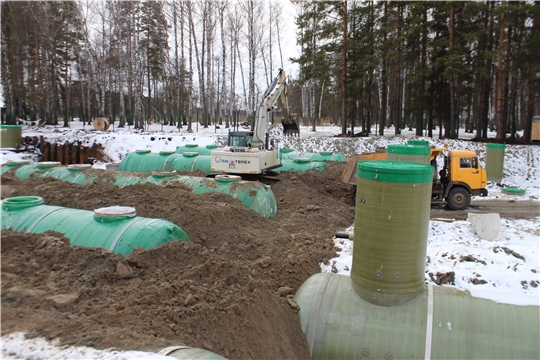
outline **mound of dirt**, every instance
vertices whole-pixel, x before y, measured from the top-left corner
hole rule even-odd
[[[276,218],[266,219],[229,196],[215,193],[196,195],[187,187],[179,185],[164,188],[150,184],[132,186],[121,189],[101,182],[86,186],[65,183],[51,178],[20,181],[8,173],[2,176],[2,197],[33,195],[44,197],[45,204],[90,210],[113,205],[134,206],[140,216],[166,219],[182,227],[190,238],[191,243],[173,242],[148,251],[136,250],[126,258],[103,249],[72,247],[61,234],[51,233],[29,235],[2,231],[2,334],[26,330],[28,335],[59,339],[64,344],[130,350],[156,351],[167,346],[182,344],[209,350],[232,359],[309,358],[306,339],[300,327],[297,310],[280,287],[292,288],[292,294],[310,276],[320,271],[319,264],[336,256],[332,236],[354,222],[354,209],[349,186],[339,180],[345,164],[332,164],[323,172],[312,171],[305,174],[282,173],[272,187],[279,206]]]

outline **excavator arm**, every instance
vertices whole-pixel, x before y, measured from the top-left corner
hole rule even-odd
[[[299,130],[296,119],[290,112],[288,101],[286,77],[284,70],[280,69],[278,74],[270,86],[266,91],[257,112],[253,129],[253,142],[252,146],[260,149],[264,149],[265,140],[265,136],[267,132],[268,120],[268,112],[271,111],[279,96],[282,103],[284,118],[282,122],[284,130],[284,134],[299,134]]]

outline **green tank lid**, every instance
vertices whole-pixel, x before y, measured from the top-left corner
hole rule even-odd
[[[23,209],[43,204],[45,200],[41,197],[37,196],[20,196],[16,197],[8,198],[2,201],[2,209],[7,211],[11,211]]]
[[[25,165],[29,165],[30,163],[31,162],[27,160],[17,161],[10,160],[5,164],[9,167],[16,167]]]
[[[170,155],[175,153],[175,151],[169,150],[162,150],[164,151],[160,151],[159,154],[162,155]]]
[[[219,147],[216,145],[206,145],[206,148],[209,149],[215,149]]]
[[[505,144],[499,144],[493,143],[489,143],[488,145],[487,143],[487,148],[500,149],[505,149]]]
[[[399,144],[395,145],[389,145],[388,148],[387,153],[390,154],[410,155],[417,156],[423,156],[430,155],[431,151],[429,147],[424,146],[412,145],[408,145]]]
[[[187,144],[184,146],[191,148],[197,148],[198,146],[198,144]]]
[[[288,153],[293,152],[293,150],[289,148],[282,148],[284,149],[280,149],[280,152],[284,153]]]
[[[197,152],[184,152],[181,154],[185,157],[195,157],[199,155],[199,153]]]
[[[88,170],[92,168],[92,166],[88,164],[73,164],[67,166],[67,170],[70,172],[78,172]]]
[[[143,154],[147,154],[151,152],[151,150],[147,149],[140,149],[135,151],[137,152],[135,153]]]
[[[44,162],[40,162],[37,164],[37,168],[40,169],[47,169],[60,166],[62,164],[59,162],[50,161],[46,161]]]
[[[427,140],[413,139],[409,139],[407,143],[408,145],[423,146],[429,146],[429,141]]]
[[[425,164],[411,162],[382,160],[374,160],[372,161],[366,161],[358,162],[358,177],[370,180],[374,180],[384,182],[409,183],[420,183],[432,181],[433,173],[433,166]]]

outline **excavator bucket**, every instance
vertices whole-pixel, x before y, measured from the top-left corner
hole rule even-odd
[[[295,113],[293,113],[289,118],[287,121],[285,118],[282,118],[283,131],[284,135],[288,135],[299,136],[300,131],[298,126],[297,117]]]
[[[378,160],[383,160],[387,158],[387,153],[373,153],[371,154],[359,154],[349,157],[347,164],[342,175],[342,181],[353,185],[357,185],[357,164],[359,161]]]

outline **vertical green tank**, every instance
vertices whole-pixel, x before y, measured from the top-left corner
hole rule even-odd
[[[137,217],[135,208],[129,207],[116,206],[98,209],[91,211],[43,205],[43,199],[35,196],[9,198],[2,201],[2,230],[11,230],[16,232],[33,233],[43,233],[50,230],[61,233],[70,240],[72,246],[101,247],[109,250],[117,254],[128,255],[136,248],[152,249],[162,244],[178,240],[189,241],[187,234],[179,227],[167,220]]]
[[[431,165],[410,162],[368,161],[358,163],[358,174],[352,271],[351,276],[323,273],[313,275],[298,290],[294,298],[299,307],[300,324],[305,334],[312,359],[540,359],[540,311],[538,306],[515,306],[473,297],[467,292],[441,286],[424,285],[424,273],[431,187]]]
[[[416,162],[426,164],[430,164],[430,159],[431,151],[430,147],[421,145],[410,145],[397,144],[393,145],[388,145],[387,154],[387,159],[395,161],[405,161]]]
[[[433,166],[410,162],[395,162],[388,160],[358,162],[358,169],[353,257],[351,277],[355,291],[365,300],[379,306],[395,306],[411,300],[421,291],[424,283],[424,266],[428,233],[433,172]]]
[[[0,124],[0,132],[1,136],[0,140],[1,148],[16,148],[22,144],[22,126],[18,125],[6,125]]]
[[[505,150],[505,144],[497,144],[491,143],[486,145],[486,166],[487,180],[494,182],[501,182],[503,177],[503,173]]]

